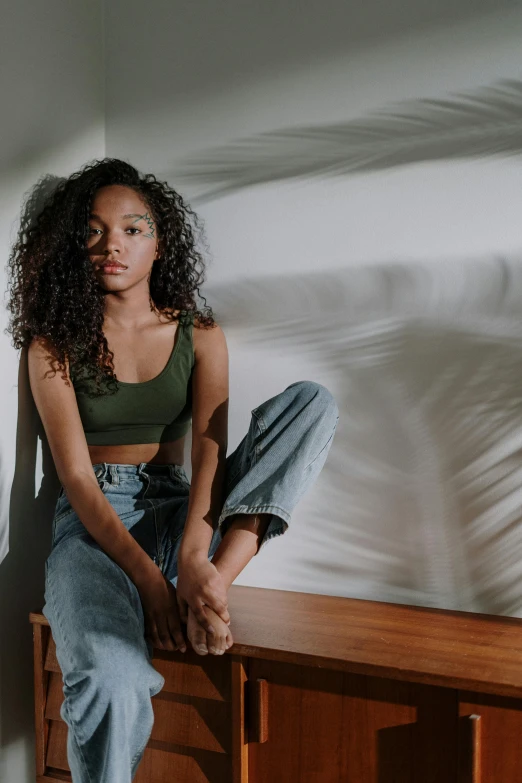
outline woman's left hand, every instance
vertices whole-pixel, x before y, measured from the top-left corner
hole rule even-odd
[[[225,623],[230,624],[230,616],[228,610],[227,588],[217,568],[209,560],[205,553],[178,559],[178,578],[176,588],[177,597],[181,620],[186,623],[188,619],[187,604],[192,611],[198,622],[207,632],[212,633],[214,629],[204,613],[203,606],[208,605]]]

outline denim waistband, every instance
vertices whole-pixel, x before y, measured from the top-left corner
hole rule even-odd
[[[112,463],[103,462],[93,464],[92,466],[97,478],[108,475],[108,474],[122,476],[136,475],[138,476],[143,474],[150,475],[164,475],[172,477],[179,475],[186,477],[184,466],[173,463],[164,464],[143,462],[138,464]]]

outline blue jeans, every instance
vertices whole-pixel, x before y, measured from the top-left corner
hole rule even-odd
[[[67,755],[74,783],[131,783],[153,728],[153,710],[150,698],[164,687],[164,677],[151,665],[152,649],[144,636],[144,618],[139,594],[133,582],[91,537],[70,504],[62,487],[57,501],[53,523],[51,551],[46,563],[44,614],[49,621],[63,678],[64,700],[59,713],[68,726]],[[324,386],[310,381],[298,381],[253,410],[249,430],[237,448],[226,459],[225,498],[208,554],[211,559],[234,514],[271,513],[271,519],[262,543],[286,531],[294,507],[320,473],[332,443],[339,416],[336,400]],[[177,557],[187,513],[190,484],[182,465],[100,463],[92,466],[100,487],[128,530],[173,584],[177,583]]]

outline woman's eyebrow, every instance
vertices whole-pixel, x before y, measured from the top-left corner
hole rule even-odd
[[[134,213],[130,213],[121,216],[122,219],[125,219],[133,217],[138,218],[145,218],[145,217],[147,213],[143,214]],[[93,219],[97,219],[101,220],[100,216],[95,213],[89,213],[89,218]]]

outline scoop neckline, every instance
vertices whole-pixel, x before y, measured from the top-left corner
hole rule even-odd
[[[161,372],[156,376],[146,381],[140,382],[125,382],[118,379],[118,384],[123,386],[138,387],[144,386],[152,383],[160,379],[168,370],[174,358],[179,346],[181,338],[179,334],[179,329],[184,329],[184,323],[180,318],[178,321],[178,327],[175,334],[175,342],[167,363]]]

